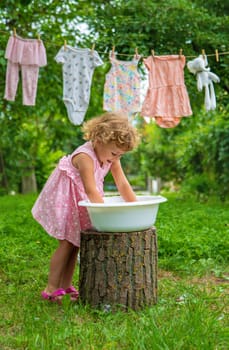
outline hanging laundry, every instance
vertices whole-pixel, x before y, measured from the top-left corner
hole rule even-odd
[[[220,82],[220,78],[215,74],[211,72],[210,71],[210,67],[206,68],[208,64],[207,57],[206,55],[201,55],[199,56],[193,60],[188,62],[187,66],[190,72],[196,75],[197,83],[197,87],[198,91],[202,91],[204,87],[205,91],[205,97],[204,102],[205,108],[207,111],[216,109],[216,100],[213,82],[217,83]]]
[[[135,113],[140,111],[141,107],[140,102],[140,75],[137,68],[139,60],[142,57],[139,55],[135,55],[131,61],[125,61],[117,60],[114,52],[112,51],[109,56],[111,67],[109,71],[106,75],[104,90],[103,108],[107,111],[121,111],[130,116]]]
[[[55,58],[56,62],[63,64],[63,100],[66,107],[69,120],[75,125],[80,125],[83,121],[89,104],[90,96],[90,91],[92,80],[92,78],[95,67],[99,66],[103,64],[102,60],[96,51],[88,48],[76,48],[66,45],[66,47],[63,46],[57,54]]]
[[[185,56],[181,55],[168,55],[166,56],[150,56],[143,61],[148,71],[149,81],[149,85],[145,99],[143,103],[141,114],[145,117],[153,117],[158,125],[163,128],[171,128],[177,126],[180,122],[182,117],[186,117],[192,115],[192,112],[188,95],[184,80],[184,76]]]
[[[6,81],[4,99],[14,102],[15,98],[19,80],[19,72],[21,69],[22,81],[23,105],[34,106],[36,98],[39,71],[39,67],[45,66],[47,64],[46,51],[43,42],[39,39],[26,39],[22,38],[17,35],[14,35],[9,38],[7,45],[5,54],[5,58],[9,61],[7,62]]]

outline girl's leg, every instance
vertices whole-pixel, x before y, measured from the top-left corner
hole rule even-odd
[[[74,246],[71,254],[69,257],[69,259],[65,266],[64,270],[63,271],[61,283],[61,287],[64,289],[66,289],[72,286],[72,281],[74,272],[79,249],[78,247]]]
[[[72,253],[75,248],[71,243],[65,240],[61,240],[60,242],[59,240],[59,246],[56,250],[52,256],[50,263],[50,270],[48,278],[48,284],[45,290],[48,293],[52,293],[56,290],[64,287],[60,284],[62,283],[63,276],[66,271],[66,267],[68,264],[68,262]]]

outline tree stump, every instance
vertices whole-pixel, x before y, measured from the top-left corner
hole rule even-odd
[[[142,231],[134,232],[112,233],[93,231],[85,231],[81,232],[81,245],[79,287],[80,297],[83,303],[87,303],[94,307],[108,308],[114,310],[118,308],[126,310],[130,308],[134,310],[139,310],[145,306],[149,306],[157,302],[157,240],[155,227]]]

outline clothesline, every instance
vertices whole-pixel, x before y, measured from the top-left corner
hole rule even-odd
[[[153,50],[149,56],[143,61],[144,65],[148,70],[148,79],[143,81],[138,70],[138,63],[141,57],[135,48],[135,58],[131,62],[126,61],[112,60],[111,57],[116,54],[114,45],[109,53],[111,67],[105,76],[103,107],[105,111],[122,111],[129,116],[140,111],[144,117],[153,117],[157,125],[164,128],[169,128],[177,126],[183,117],[189,117],[192,113],[189,98],[184,79],[185,57],[180,49],[179,55],[173,55],[161,56],[163,59],[155,59]],[[83,121],[89,105],[93,72],[96,67],[103,65],[103,61],[93,44],[92,48],[75,48],[71,46],[64,39],[64,44],[59,49],[54,58],[56,62],[63,65],[63,99],[70,122],[75,125],[80,125]],[[46,48],[39,35],[37,39],[27,38],[20,38],[14,29],[13,35],[9,37],[5,53],[7,61],[6,81],[4,99],[11,101],[15,100],[19,77],[19,71],[22,71],[22,87],[23,105],[34,106],[36,99],[37,85],[39,73],[39,68],[47,65]],[[202,54],[186,64],[190,72],[196,74],[198,91],[205,89],[205,104],[206,110],[215,110],[216,104],[213,82],[220,82],[219,77],[205,68],[207,64],[207,57],[202,49]],[[147,82],[147,91],[141,107],[141,101],[145,82]],[[157,70],[159,74],[152,74]]]
[[[217,48],[214,53],[207,54],[204,49],[201,54],[206,55],[209,57],[215,56],[216,57],[216,61],[219,61],[219,56],[229,54],[229,51],[223,52],[218,52]],[[62,40],[64,41],[61,43],[55,43],[47,41],[44,42],[45,41],[41,40],[46,44],[57,47],[64,45],[66,45],[66,40]],[[115,54],[119,56],[123,56],[127,57],[132,55],[134,54],[128,54],[120,53],[116,52]],[[186,58],[194,58],[197,56],[195,55],[185,55]],[[9,32],[7,31],[0,30],[0,33],[9,34]],[[98,53],[103,54],[108,54],[108,52],[98,51],[97,51]],[[92,46],[92,51],[95,47],[96,43],[93,43]],[[151,50],[152,55],[155,55],[155,50]],[[16,30],[14,28],[14,32],[10,35],[16,34]],[[38,40],[40,40],[41,39],[39,33],[38,36]],[[149,56],[140,56],[143,58],[147,58]],[[113,45],[112,49],[114,52],[115,47]],[[179,50],[181,51],[177,54],[181,54],[182,49]],[[135,50],[135,54],[137,49],[137,47]]]

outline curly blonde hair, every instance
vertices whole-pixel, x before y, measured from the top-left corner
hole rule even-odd
[[[115,143],[116,147],[126,152],[130,151],[137,146],[139,139],[137,131],[135,127],[129,121],[127,116],[118,113],[108,112],[98,117],[96,117],[88,121],[83,124],[82,130],[84,134],[84,139],[92,141],[93,145],[97,141],[106,144],[113,142]]]

